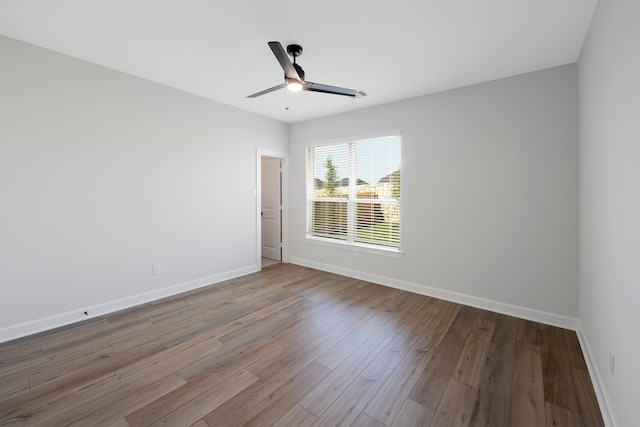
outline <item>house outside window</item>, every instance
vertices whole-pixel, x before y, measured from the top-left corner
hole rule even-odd
[[[311,239],[369,248],[400,252],[401,243],[400,232],[401,184],[401,137],[396,133],[379,137],[359,139],[345,142],[308,146],[306,153],[307,237]]]

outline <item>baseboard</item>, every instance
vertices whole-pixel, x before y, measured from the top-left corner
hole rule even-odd
[[[576,331],[588,370],[600,408],[604,422],[606,427],[615,427],[619,425],[615,416],[609,396],[607,392],[601,375],[595,364],[592,351],[587,338],[582,328],[580,321],[578,319],[578,326]]]
[[[577,331],[577,319],[552,313],[490,300],[456,292],[441,289],[388,277],[363,272],[295,257],[290,257],[289,262],[299,265],[346,276],[416,293],[470,306],[476,307],[541,323]]]
[[[76,310],[47,317],[0,329],[0,343],[9,341],[42,332],[65,326],[139,305],[169,297],[206,286],[260,271],[260,266],[253,265],[238,269],[213,275],[148,292],[88,307],[83,307]],[[88,312],[86,316],[83,311]]]

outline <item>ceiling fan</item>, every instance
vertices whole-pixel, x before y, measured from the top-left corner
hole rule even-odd
[[[364,93],[351,89],[311,82],[305,80],[305,73],[301,66],[296,63],[296,58],[302,54],[303,50],[301,46],[296,44],[288,44],[286,52],[280,42],[272,41],[268,44],[284,71],[284,82],[278,85],[250,95],[246,98],[255,98],[263,95],[286,87],[291,91],[301,91],[301,90],[347,96],[351,97],[364,96]],[[288,56],[293,57],[293,64]]]

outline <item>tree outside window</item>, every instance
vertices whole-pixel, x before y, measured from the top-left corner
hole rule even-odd
[[[324,189],[327,196],[335,196],[337,193],[337,189],[339,182],[339,175],[337,174],[337,170],[330,156],[326,158],[325,166],[326,170],[325,175]]]

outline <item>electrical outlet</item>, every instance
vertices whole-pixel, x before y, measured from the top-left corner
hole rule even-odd
[[[152,267],[152,275],[159,275],[161,272],[161,264],[153,264]]]
[[[613,376],[615,371],[615,356],[614,354],[610,352],[609,355],[609,370],[611,375]]]

